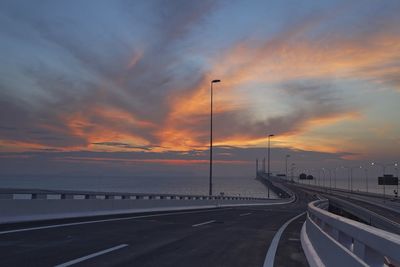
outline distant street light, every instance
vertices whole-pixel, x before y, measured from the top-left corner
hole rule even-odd
[[[365,174],[365,179],[366,187],[366,191],[368,194],[368,167],[364,167]],[[364,168],[361,166],[360,165],[360,169]]]
[[[291,156],[287,154],[285,157],[285,171],[286,179],[288,179],[288,158]]]
[[[273,134],[269,134],[268,137],[268,171],[267,176],[269,180],[270,177],[270,138],[274,136]],[[270,196],[270,191],[268,186],[268,199]]]
[[[398,179],[399,179],[399,176],[398,163],[395,163],[395,167],[396,173],[398,175],[396,175]],[[396,195],[398,198],[399,194],[399,180],[397,182],[397,191],[396,189],[397,193]]]
[[[341,167],[348,170],[348,191],[352,192],[352,171],[353,167],[343,166],[345,167]]]
[[[320,169],[322,170],[323,174],[323,186],[321,187],[325,187],[325,168]],[[321,176],[320,177],[321,179]]]
[[[378,165],[382,167],[383,177],[382,175],[383,183],[383,199],[385,202],[386,195],[385,186],[386,182],[385,175],[384,177],[386,170],[386,166],[385,164],[375,163],[377,162],[373,162],[372,161],[371,166],[375,166]]]
[[[270,138],[274,136],[275,135],[271,134],[269,135],[268,136],[268,171],[267,175],[269,179],[270,176]]]
[[[221,82],[221,80],[212,80],[211,83],[211,98],[210,96],[211,101],[210,124],[210,158],[209,177],[209,194],[211,197],[212,193],[212,160],[213,142],[213,84]]]
[[[383,178],[383,197],[385,202],[386,194],[385,188],[386,184],[386,180],[385,175],[386,171],[386,167],[393,166],[395,167],[395,170],[397,170],[398,163],[390,164],[384,164],[373,162],[372,161],[371,166],[373,166],[378,165],[382,167],[383,175],[382,180]],[[398,183],[397,185],[397,190],[398,188]]]

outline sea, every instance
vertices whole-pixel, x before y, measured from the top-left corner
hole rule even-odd
[[[65,176],[55,175],[53,176],[34,176],[0,177],[0,188],[37,189],[64,190],[94,191],[101,192],[147,193],[162,194],[179,194],[202,195],[208,195],[209,185],[209,177],[180,176],[174,177],[151,177],[129,176],[115,176],[111,177],[107,176],[103,177],[99,176]],[[268,192],[266,186],[253,177],[239,176],[217,176],[213,178],[213,194],[218,195],[223,194],[227,196],[266,197]],[[278,198],[271,190],[270,198]]]
[[[396,196],[395,192],[399,190],[399,185],[387,185],[383,186],[378,184],[378,177],[383,175],[382,173],[375,171],[370,171],[367,173],[359,171],[355,171],[352,178],[346,173],[337,173],[336,178],[334,174],[330,175],[326,172],[325,176],[321,174],[316,176],[313,180],[298,180],[297,177],[294,180],[303,184],[310,184],[330,188],[328,187],[351,190],[350,189],[354,191],[376,193],[380,194],[384,194],[388,196]],[[387,173],[398,177],[398,173]]]

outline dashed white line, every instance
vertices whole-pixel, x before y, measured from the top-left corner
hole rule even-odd
[[[245,213],[243,214],[238,215],[241,217],[243,216],[247,216],[253,213]]]
[[[192,227],[196,227],[212,223],[216,222],[216,220],[212,220],[208,221],[192,225]]]
[[[89,255],[72,260],[55,266],[56,267],[65,267],[70,266],[89,259],[105,254],[128,246],[128,244],[122,244],[111,248],[100,251]]]
[[[197,211],[177,212],[164,213],[160,214],[143,215],[127,217],[97,220],[87,221],[76,222],[72,223],[68,223],[52,225],[34,227],[10,230],[0,231],[0,235],[27,231],[47,229],[62,227],[72,226],[106,222],[120,221],[136,219],[144,218],[159,217],[165,216],[185,214],[198,213],[202,213],[218,211],[225,210],[229,210],[232,208],[224,208],[222,209],[217,209]]]

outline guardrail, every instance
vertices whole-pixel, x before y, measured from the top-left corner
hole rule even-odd
[[[372,211],[362,207],[354,204],[348,201],[331,196],[329,196],[330,205],[349,213],[355,216],[370,225],[383,230],[388,231],[400,235],[400,224],[385,217]]]
[[[310,266],[386,266],[400,266],[400,236],[386,231],[351,220],[327,211],[329,204],[328,200],[318,200],[310,203],[309,202],[307,219],[303,226],[301,234],[301,242]]]
[[[122,200],[151,199],[178,200],[269,200],[268,198],[233,196],[228,196],[218,195],[214,196],[198,195],[166,194],[156,194],[134,193],[108,192],[73,191],[61,190],[43,190],[21,189],[0,189],[0,199],[14,199],[37,200],[49,199],[53,200],[74,199],[78,200],[87,199],[111,199]]]
[[[12,189],[0,189],[0,224],[32,221],[94,216],[146,212],[200,209],[209,208],[224,207],[258,205],[273,205],[291,203],[294,199],[294,197],[286,199],[274,199],[238,196],[215,196],[193,195],[159,194],[126,193],[116,192],[101,192],[50,190]]]
[[[263,183],[278,196],[281,198],[291,198],[294,196],[293,192],[286,187],[282,185],[282,183],[273,182],[275,181],[273,180],[277,181],[276,178],[271,176],[270,178],[264,173],[259,172],[258,174],[257,172],[257,179],[261,181]]]

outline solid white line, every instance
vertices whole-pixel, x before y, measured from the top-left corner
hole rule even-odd
[[[238,215],[241,216],[239,217],[246,216],[251,214],[253,213],[245,213],[243,214]]]
[[[56,267],[65,267],[70,266],[77,263],[102,255],[128,246],[128,244],[122,244],[111,248],[94,253],[89,255],[72,260],[55,266]]]
[[[276,253],[279,242],[280,239],[283,232],[290,223],[305,214],[305,212],[302,213],[294,217],[289,220],[284,224],[281,227],[275,235],[269,247],[264,263],[263,267],[273,267]]]
[[[207,221],[202,223],[192,225],[192,227],[196,227],[208,224],[216,222],[216,220],[209,220],[211,221]]]
[[[142,218],[157,217],[175,215],[183,214],[200,213],[211,212],[232,209],[230,208],[227,208],[223,209],[219,209],[196,211],[179,212],[175,212],[159,214],[136,216],[120,218],[107,219],[90,221],[77,222],[73,223],[69,223],[53,225],[35,227],[18,229],[12,230],[0,231],[0,235],[5,234],[28,231],[46,229],[54,228],[71,226],[88,224],[106,222],[119,221],[137,219]]]

